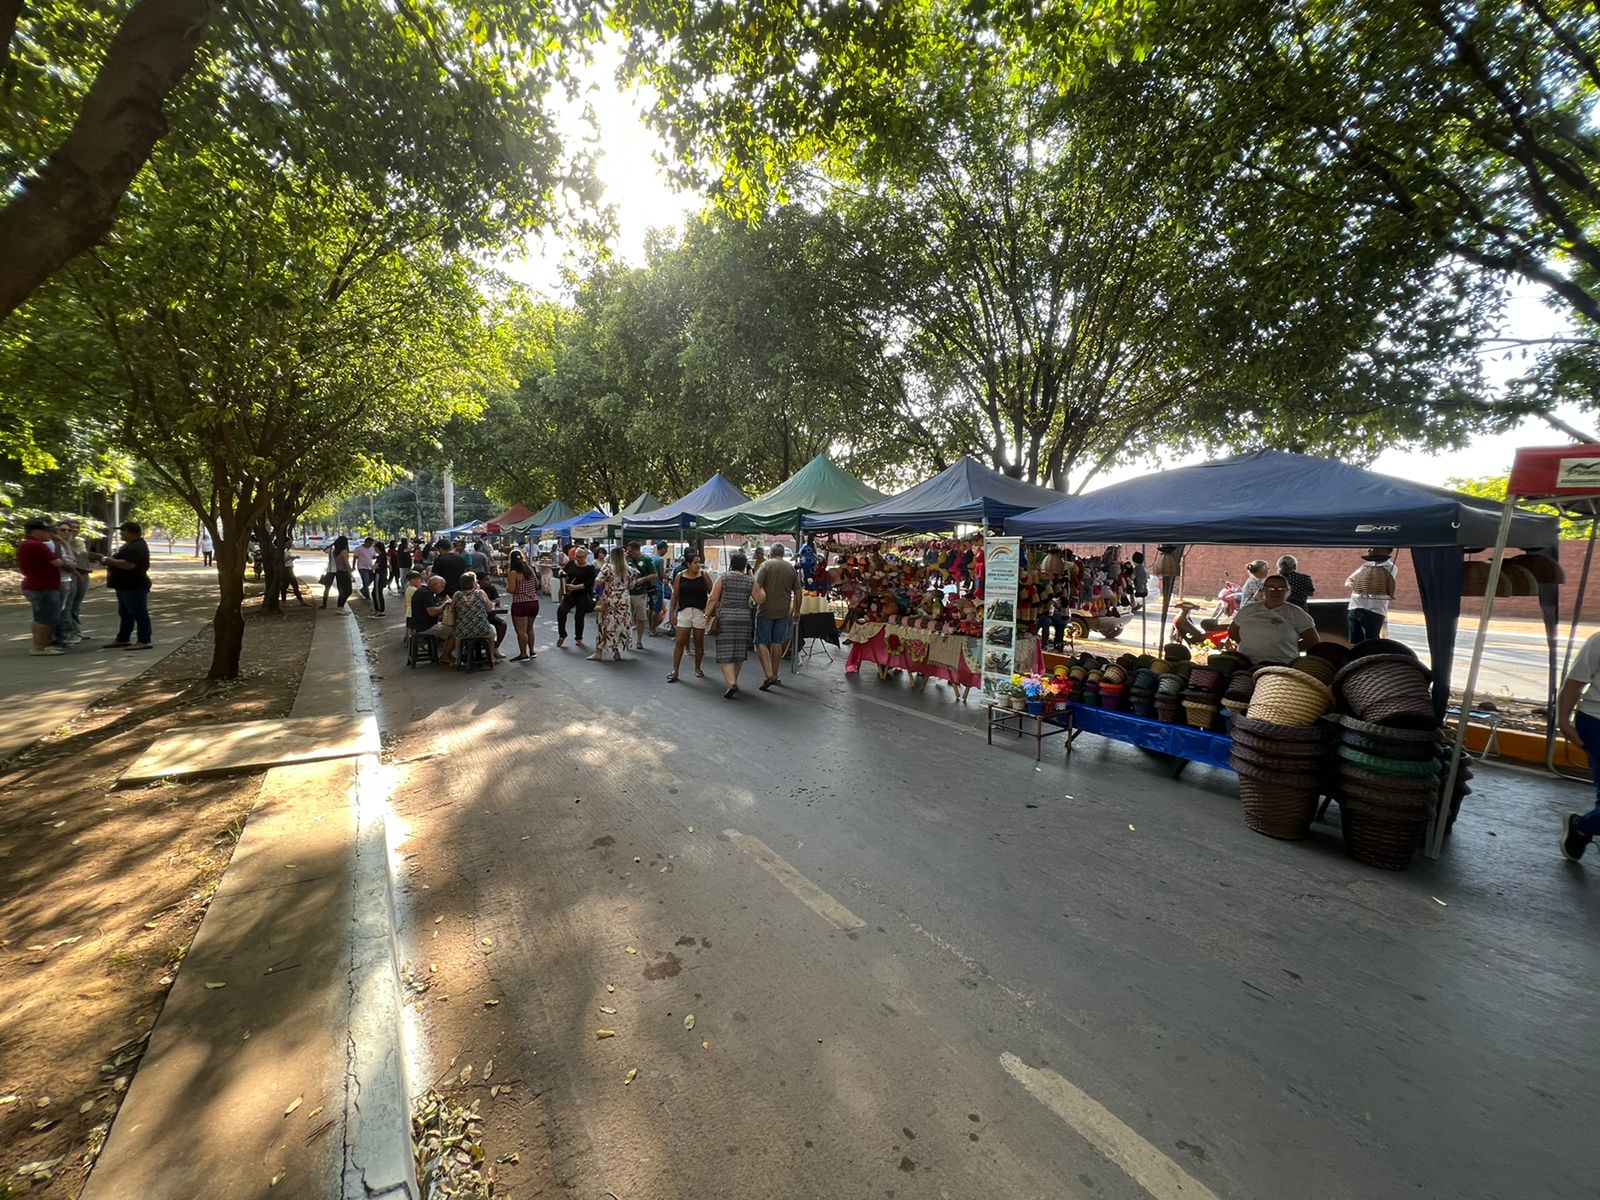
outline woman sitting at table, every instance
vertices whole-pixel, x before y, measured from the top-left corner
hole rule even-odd
[[[476,572],[466,570],[460,577],[459,589],[453,598],[454,632],[461,654],[466,655],[469,651],[463,643],[470,639],[482,639],[490,644],[490,665],[492,669],[496,652],[494,648],[495,630],[489,614],[489,601],[484,591],[478,587]]]

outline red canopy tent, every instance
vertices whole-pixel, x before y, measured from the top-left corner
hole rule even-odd
[[[490,533],[498,533],[514,523],[525,521],[533,515],[532,511],[519,502],[501,514],[490,519],[485,525]]]
[[[1600,516],[1600,445],[1591,444],[1563,447],[1523,448],[1516,453],[1489,569],[1480,618],[1463,695],[1449,767],[1426,849],[1431,858],[1439,855],[1445,831],[1447,807],[1458,775],[1477,682],[1513,517],[1519,502],[1548,503],[1570,516],[1585,517],[1590,521],[1588,545],[1576,593],[1566,649],[1566,663],[1570,662],[1595,546],[1597,520]],[[1554,726],[1554,688],[1547,720],[1549,743],[1545,763],[1553,771],[1556,730]],[[1552,675],[1555,634],[1551,629]],[[1600,770],[1600,764],[1590,763],[1591,772]]]

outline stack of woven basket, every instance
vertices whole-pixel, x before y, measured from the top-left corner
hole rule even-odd
[[[1247,713],[1234,718],[1231,764],[1239,776],[1241,800],[1247,825],[1258,832],[1285,840],[1306,837],[1320,796],[1325,789],[1326,759],[1333,729],[1319,719],[1334,705],[1334,691],[1307,672],[1290,667],[1266,667],[1255,672]]]
[[[1207,663],[1193,665],[1189,674],[1188,685],[1183,692],[1183,705],[1188,723],[1198,729],[1209,730],[1217,726],[1220,709],[1219,700],[1228,679],[1224,674]]]
[[[1160,676],[1153,663],[1139,668],[1134,674],[1128,695],[1129,710],[1133,715],[1148,718],[1155,717],[1154,696]],[[1162,661],[1161,666],[1165,668],[1166,664]]]
[[[1159,677],[1154,697],[1155,714],[1159,720],[1170,723],[1182,723],[1185,719],[1182,694],[1187,682],[1187,671],[1188,663],[1170,664],[1171,669]]]
[[[1336,675],[1334,684],[1342,709],[1336,792],[1347,851],[1361,862],[1396,871],[1408,867],[1438,795],[1442,735],[1433,708],[1430,671],[1410,652],[1356,654]]]

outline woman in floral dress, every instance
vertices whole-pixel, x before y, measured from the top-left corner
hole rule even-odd
[[[631,605],[629,595],[632,573],[622,547],[615,547],[607,555],[597,580],[601,592],[594,611],[598,628],[595,652],[587,658],[599,662],[609,648],[615,660],[621,660],[623,651],[629,647],[631,630]]]

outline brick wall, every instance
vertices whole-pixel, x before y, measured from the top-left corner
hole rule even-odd
[[[1339,599],[1349,597],[1343,582],[1361,562],[1360,549],[1242,546],[1193,545],[1185,553],[1182,595],[1197,600],[1214,598],[1225,575],[1240,584],[1247,578],[1246,564],[1255,559],[1266,559],[1274,570],[1278,558],[1286,552],[1298,558],[1300,571],[1311,576],[1317,587],[1316,599]],[[1421,603],[1409,550],[1400,549],[1394,558],[1400,570],[1393,610],[1420,613]],[[1569,579],[1561,588],[1561,613],[1564,621],[1570,618],[1585,547],[1581,542],[1563,546],[1562,562]],[[1495,605],[1496,616],[1536,619],[1541,615],[1536,597],[1499,597]],[[1596,567],[1585,596],[1583,619],[1600,622],[1600,553],[1596,553]],[[1463,598],[1463,612],[1475,615],[1481,602],[1479,597]],[[1073,547],[1076,553],[1094,554],[1104,550],[1104,546]],[[1146,548],[1148,562],[1155,562],[1155,545]],[[1124,545],[1124,556],[1140,547]]]

